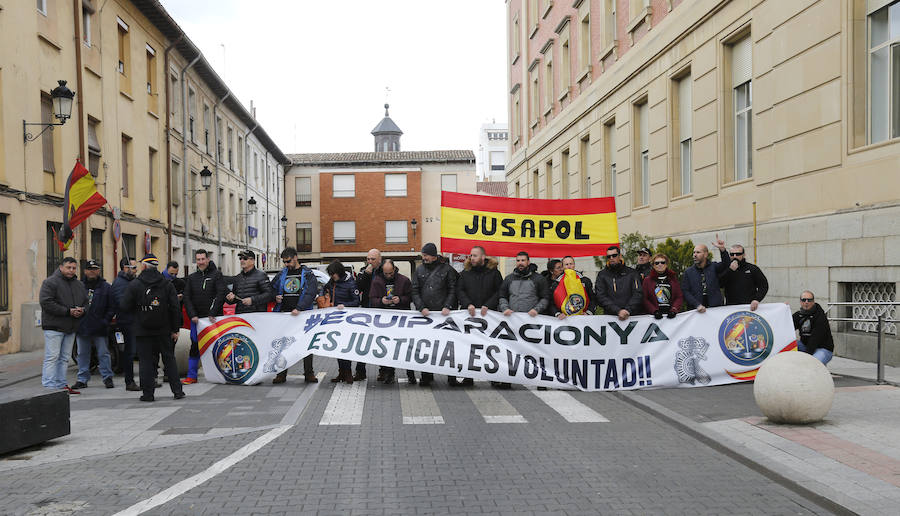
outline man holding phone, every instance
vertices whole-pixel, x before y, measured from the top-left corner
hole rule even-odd
[[[88,300],[84,284],[76,278],[77,262],[73,257],[65,257],[56,271],[42,283],[39,296],[41,309],[41,323],[45,339],[45,354],[42,370],[42,386],[52,389],[64,389],[70,394],[80,394],[80,392],[69,387],[66,381],[66,372],[80,320],[84,315]]]

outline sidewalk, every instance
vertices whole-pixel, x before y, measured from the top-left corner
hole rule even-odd
[[[885,379],[895,385],[875,385],[876,365],[835,357],[828,366],[833,375],[836,391],[831,411],[822,422],[810,425],[779,425],[770,423],[762,416],[753,399],[753,383],[745,383],[695,389],[677,389],[619,392],[621,398],[667,421],[764,475],[838,513],[879,515],[895,513],[900,505],[900,387],[900,368],[885,366]]]

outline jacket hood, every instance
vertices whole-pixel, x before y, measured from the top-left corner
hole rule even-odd
[[[118,275],[117,273],[117,278],[121,278],[125,280],[126,281],[131,281],[135,278],[133,277],[129,277],[126,273],[125,271],[119,271]]]
[[[533,263],[526,268],[524,272],[520,272],[518,268],[513,269],[513,273],[521,277],[527,277],[536,272],[537,270],[537,265]]]
[[[498,268],[498,261],[491,257],[486,257],[484,267],[490,270]],[[473,267],[470,258],[467,258],[464,264],[464,270],[471,270]]]
[[[354,280],[354,278],[351,272],[347,271],[346,270],[343,278],[337,283],[343,283]]]
[[[161,282],[166,280],[161,273],[157,269],[147,268],[138,275],[137,279],[146,285],[152,285]]]
[[[54,271],[54,273],[50,276],[54,277],[53,276],[57,277],[62,280],[67,281],[77,280],[77,275],[72,277],[73,278],[68,278],[62,274],[62,272],[58,269]]]

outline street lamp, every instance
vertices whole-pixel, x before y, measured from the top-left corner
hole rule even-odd
[[[59,126],[64,124],[71,116],[72,105],[75,93],[66,87],[67,81],[63,80],[58,80],[58,86],[51,91],[51,95],[53,111],[55,118],[59,120],[59,123],[46,122],[32,123],[23,120],[23,135],[25,143],[33,141],[42,135],[46,131],[54,126]],[[28,125],[37,125],[45,127],[41,132],[33,136],[27,130]]]
[[[203,168],[199,173],[201,180],[201,188],[197,189],[189,189],[188,192],[193,192],[191,199],[198,193],[202,191],[206,191],[210,188],[211,184],[211,178],[213,174],[205,164]]]
[[[413,232],[413,236],[415,237],[418,223],[416,219],[414,217],[410,222],[411,227]]]
[[[284,240],[283,240],[285,247],[287,244],[287,230],[288,218],[284,214],[280,219],[280,225],[284,235]]]
[[[257,207],[257,202],[254,197],[251,196],[247,203],[248,205],[248,213],[253,214],[257,213],[258,208]]]

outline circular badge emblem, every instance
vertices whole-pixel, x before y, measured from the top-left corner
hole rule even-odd
[[[241,384],[251,377],[259,364],[259,356],[257,348],[249,338],[241,334],[235,333],[230,333],[218,338],[213,345],[212,350],[216,365],[227,383]]]
[[[573,293],[568,296],[566,300],[565,306],[565,310],[567,314],[575,314],[580,312],[585,309],[585,301],[584,297],[579,294]]]
[[[285,279],[283,287],[283,292],[287,294],[295,294],[299,292],[301,283],[299,277],[289,277]]]
[[[770,354],[773,346],[774,336],[771,326],[760,316],[754,312],[742,311],[729,315],[722,323],[718,332],[718,340],[723,353],[734,363],[747,366],[758,365]]]

